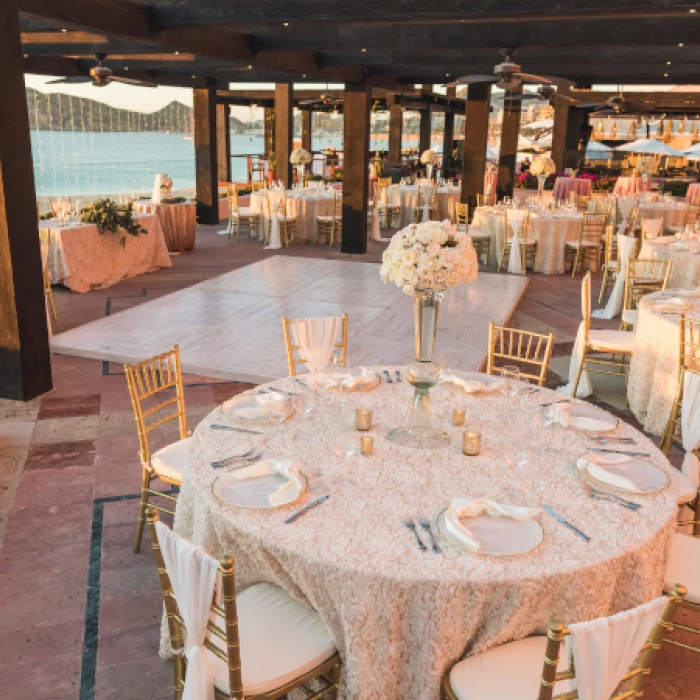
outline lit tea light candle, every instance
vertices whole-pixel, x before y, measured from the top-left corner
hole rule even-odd
[[[459,409],[453,409],[453,424],[456,426],[464,425],[465,421],[465,410]]]
[[[372,426],[372,411],[369,409],[364,409],[360,408],[356,409],[355,416],[355,426],[358,431],[367,431],[371,430]]]
[[[481,446],[481,435],[479,432],[467,430],[463,432],[462,449],[463,454],[470,456],[474,456],[479,455]]]
[[[361,454],[365,455],[369,455],[373,454],[373,438],[370,436],[362,436],[360,442]]]

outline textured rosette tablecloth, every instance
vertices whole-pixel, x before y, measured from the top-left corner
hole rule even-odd
[[[684,227],[687,211],[687,204],[682,202],[658,202],[646,204],[642,202],[638,208],[638,213],[639,219],[637,223],[641,225],[642,221],[649,219],[663,219],[663,228],[670,227]]]
[[[194,249],[196,236],[196,204],[192,201],[177,203],[154,203],[150,200],[140,200],[134,202],[134,211],[151,213],[155,213],[160,220],[168,250],[172,252],[184,252]]]
[[[642,246],[638,257],[642,259],[663,260],[671,259],[673,263],[668,287],[693,287],[700,286],[700,241],[692,240],[684,240],[669,236],[665,236],[654,239],[647,239]]]
[[[415,222],[415,210],[418,204],[418,187],[411,185],[390,185],[387,192],[388,204],[400,205],[399,229]],[[452,186],[437,187],[436,198],[436,207],[435,220],[441,221],[450,218],[451,202],[458,202],[460,197],[460,188]],[[422,187],[424,194],[428,187]]]
[[[110,286],[124,279],[165,267],[172,267],[159,218],[154,214],[136,214],[133,219],[148,232],[135,236],[122,232],[100,234],[96,224],[72,224],[61,228],[55,219],[40,221],[40,227],[51,229],[51,239],[49,265],[52,284],[62,284],[76,292],[86,292],[93,288]],[[126,238],[124,247],[120,243],[122,237]]]
[[[672,294],[672,289],[666,294],[662,292],[649,295],[643,298],[640,303],[637,321],[635,325],[636,337],[635,352],[632,357],[627,391],[630,408],[647,432],[657,435],[662,435],[670,415],[677,388],[680,352],[680,341],[679,328],[680,314],[652,309],[654,303]],[[685,312],[686,317],[693,320],[700,320],[700,298],[684,297],[690,309]]]
[[[218,558],[228,553],[235,558],[237,585],[241,588],[263,581],[274,583],[319,612],[341,654],[343,665],[341,698],[376,700],[435,700],[443,672],[462,656],[529,635],[545,633],[551,616],[572,622],[607,615],[650,600],[661,592],[668,542],[675,528],[676,494],[672,488],[644,499],[640,514],[587,497],[573,463],[592,442],[576,432],[534,429],[532,414],[507,417],[503,416],[503,396],[466,398],[443,386],[433,390],[434,421],[451,434],[451,447],[426,452],[399,446],[384,439],[388,430],[407,421],[413,388],[405,381],[385,384],[373,392],[339,395],[333,392],[312,399],[313,412],[305,418],[294,418],[260,436],[210,429],[209,424],[225,421],[217,409],[195,429],[189,458],[190,468],[178,498],[175,529]],[[528,449],[533,470],[545,482],[544,501],[588,534],[592,542],[585,543],[547,515],[538,516],[545,533],[545,543],[528,555],[500,558],[465,553],[443,543],[444,553],[421,552],[401,519],[408,516],[435,519],[454,497],[485,497],[514,505],[514,473],[503,458],[508,448]],[[209,462],[257,445],[264,446],[268,458],[294,459],[309,481],[309,491],[298,503],[274,511],[253,511],[223,505],[212,497],[211,486],[218,473]],[[460,430],[449,423],[453,407],[467,409],[467,424],[482,420],[483,448],[480,457],[465,458],[458,449]],[[374,456],[339,456],[359,443],[360,434],[353,429],[354,408],[367,406],[374,411]],[[623,423],[618,433],[635,436],[639,449],[652,453],[652,461],[664,470],[671,469],[662,454],[646,438]],[[326,493],[331,499],[288,526],[283,521],[300,507]],[[291,379],[275,380],[275,388],[290,391],[296,386]],[[161,654],[168,656],[167,632],[162,639]],[[542,402],[560,395],[543,389]]]

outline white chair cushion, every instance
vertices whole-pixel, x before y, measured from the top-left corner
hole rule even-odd
[[[669,557],[664,580],[664,589],[669,592],[677,582],[688,588],[685,598],[687,601],[700,604],[700,539],[690,535],[675,533],[672,538]]]
[[[190,443],[190,438],[186,438],[169,445],[159,450],[151,456],[151,465],[156,473],[160,476],[182,483],[185,474],[189,472],[188,462],[188,458]]]
[[[621,318],[622,322],[634,326],[636,323],[638,315],[638,309],[627,309],[622,311]]]
[[[331,223],[334,221],[342,221],[342,216],[327,215],[323,215],[321,216],[317,216],[317,221],[327,223]]]
[[[336,650],[324,624],[317,613],[296,601],[282,589],[269,583],[260,583],[247,588],[236,597],[239,626],[243,688],[246,697],[271,691],[286,684],[318,666],[332,656]],[[224,661],[209,651],[216,687],[228,696],[229,690],[228,667]],[[225,652],[225,642],[212,634],[211,641]]]
[[[450,673],[450,685],[458,700],[532,700],[538,697],[547,641],[547,636],[538,636],[504,644],[463,660],[454,666]],[[566,660],[562,644],[558,668],[561,672],[566,669]],[[561,688],[557,686],[556,693],[565,690],[564,683]]]
[[[678,492],[678,504],[685,504],[695,500],[698,494],[698,489],[694,482],[684,473],[679,470],[674,470],[674,476]]]
[[[278,215],[278,220],[281,222],[294,222],[298,219],[297,218],[296,216],[290,216]]]
[[[605,330],[590,330],[589,337],[590,344],[594,349],[606,352],[615,352],[629,354],[633,353],[635,346],[635,334],[631,331]]]
[[[578,241],[567,241],[565,245],[568,247],[577,248],[581,247],[592,248],[599,248],[599,243],[584,240],[580,242]]]
[[[260,213],[248,207],[241,207],[237,210],[240,217],[253,218],[258,218],[260,215]]]

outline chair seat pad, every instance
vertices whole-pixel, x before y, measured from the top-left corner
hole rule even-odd
[[[317,217],[317,221],[327,223],[331,223],[335,221],[342,221],[342,216],[338,215],[322,215]]]
[[[239,207],[238,212],[239,217],[251,218],[258,218],[260,215],[260,213],[248,207]]]
[[[190,438],[186,438],[169,445],[155,452],[151,457],[151,465],[156,473],[160,476],[182,483],[185,475],[189,472],[188,459],[190,444]]]
[[[547,641],[547,636],[538,636],[504,644],[468,658],[455,665],[451,670],[449,679],[451,687],[458,700],[531,700],[538,697]],[[562,646],[558,670],[563,671],[566,667],[566,659]],[[556,686],[556,692],[562,692],[564,684]]]
[[[595,350],[607,352],[615,352],[627,354],[633,353],[635,346],[635,334],[631,331],[605,330],[591,330],[589,334],[589,339],[591,347]]]
[[[535,246],[537,245],[537,240],[529,238],[525,239],[519,238],[520,245]],[[508,247],[512,245],[513,238],[508,238],[506,242]]]
[[[278,220],[283,223],[289,223],[296,222],[297,218],[296,216],[292,216],[278,215]]]
[[[296,601],[282,589],[269,583],[262,583],[251,586],[236,596],[238,614],[243,688],[246,697],[272,691],[307,673],[331,657],[337,651],[320,616],[314,611]],[[214,672],[215,686],[229,696],[229,681],[227,664],[209,651],[210,664]],[[223,651],[226,643],[212,634],[211,641]]]
[[[636,324],[638,315],[638,309],[627,309],[622,311],[621,318],[622,322],[633,326]]]
[[[684,600],[700,604],[700,539],[691,535],[676,533],[672,538],[669,557],[664,579],[664,589],[670,591],[676,583],[682,584],[688,590]]]
[[[598,248],[601,244],[595,242],[583,240],[584,241],[567,241],[565,245],[569,247],[577,249],[580,248],[589,248],[594,249]]]
[[[694,501],[698,494],[698,488],[692,480],[686,474],[679,470],[674,470],[674,476],[678,492],[678,503],[679,505],[688,503]]]
[[[475,239],[484,240],[492,238],[489,234],[478,229],[472,228],[467,232],[471,239]]]

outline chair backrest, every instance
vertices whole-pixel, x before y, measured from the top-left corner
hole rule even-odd
[[[586,211],[583,215],[580,233],[579,242],[585,241],[590,243],[594,243],[600,248],[605,230],[605,214],[601,213],[587,213]]]
[[[639,259],[631,258],[627,260],[625,278],[624,309],[632,309],[637,308],[640,299],[651,293],[666,289],[668,284],[673,262],[672,260],[661,260]]]
[[[489,339],[487,363],[487,373],[492,375],[499,369],[499,365],[515,363],[521,367],[520,376],[536,381],[540,387],[544,385],[554,343],[554,334],[547,335],[496,325],[492,321],[489,325]]]
[[[282,323],[288,364],[289,374],[291,377],[298,376],[297,365],[306,365],[306,361],[299,355],[301,349],[300,345],[296,344],[292,341],[291,326],[292,319],[283,316]],[[334,348],[340,349],[340,362],[344,368],[347,363],[348,329],[348,318],[347,314],[342,314],[341,337],[339,342],[334,343]]]
[[[671,593],[667,594],[668,601],[659,619],[652,629],[646,642],[642,645],[632,666],[619,682],[631,682],[631,687],[612,696],[609,700],[623,700],[642,696],[645,683],[651,672],[652,664],[664,638],[664,634],[673,628],[671,622],[686,593],[686,589],[677,583]],[[580,697],[577,689],[554,695],[555,683],[562,681],[569,681],[576,678],[575,658],[569,659],[569,667],[564,671],[557,671],[562,641],[571,634],[571,630],[559,621],[552,621],[549,626],[541,683],[538,700],[575,700]]]
[[[388,176],[390,177],[378,177],[376,183],[381,187],[387,187],[391,185],[392,185],[392,177]]]
[[[339,216],[342,220],[342,193],[334,190],[333,196],[333,200],[334,204],[333,211],[334,215],[337,219]]]
[[[420,223],[423,219],[423,209],[427,203],[429,208],[435,209],[436,195],[436,188],[430,185],[417,185],[417,193],[416,206],[414,212],[415,223]]]
[[[476,200],[477,206],[494,206],[497,202],[497,193],[488,194],[478,193],[476,195]]]
[[[243,691],[240,649],[233,558],[226,556],[221,559],[219,568],[220,574],[210,608],[210,614],[204,646],[212,653],[226,663],[228,670],[230,699],[243,699]],[[175,689],[176,697],[181,697],[185,679],[184,640],[187,632],[164,560],[159,541],[156,523],[159,519],[157,509],[149,505],[147,516],[166,612],[175,666]],[[214,636],[221,640],[217,645],[213,640]]]
[[[463,226],[465,231],[468,224],[469,212],[469,206],[465,203],[454,201],[454,223],[458,229],[462,229]]]
[[[254,181],[250,183],[251,191],[254,192],[265,188],[266,184],[264,181]]]
[[[171,351],[160,354],[134,365],[125,365],[125,373],[136,421],[142,462],[148,464],[151,458],[148,436],[151,431],[172,420],[177,420],[179,424],[180,438],[184,439],[188,435],[186,413],[179,350],[178,345],[174,345]],[[158,402],[164,392],[171,397],[163,401]]]
[[[611,261],[615,261],[618,259],[617,242],[616,227],[614,223],[608,223],[605,227],[604,239],[605,241],[604,262],[607,267]]]
[[[504,207],[505,228],[504,229],[506,239],[508,240],[512,238],[514,234],[514,229],[512,228],[511,221],[514,216],[509,208],[510,207]],[[525,215],[521,225],[518,231],[518,237],[521,241],[526,238],[530,219],[530,211],[528,210]],[[520,216],[521,209],[517,215]]]
[[[584,324],[584,329],[585,331],[584,338],[587,343],[589,337],[591,314],[591,273],[589,270],[584,276],[582,282],[581,293],[582,315],[582,320]]]
[[[381,203],[386,206],[388,203],[388,185],[380,181],[387,178],[380,178],[374,184],[374,198],[375,204]]]
[[[227,195],[229,206],[229,216],[235,218],[239,218],[239,207],[240,209],[237,185],[233,184],[228,187]]]
[[[574,193],[574,203],[578,211],[587,211],[591,197],[590,195],[583,195]]]

